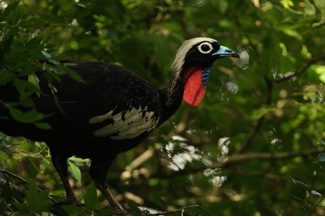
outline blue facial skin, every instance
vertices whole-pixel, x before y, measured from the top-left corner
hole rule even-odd
[[[227,57],[231,56],[232,57],[239,58],[239,56],[236,52],[229,48],[225,46],[220,46],[219,50],[212,54],[212,56],[214,56],[218,58]],[[207,88],[208,80],[210,71],[210,67],[206,67],[208,68],[203,68],[202,77],[201,76],[203,86],[206,88]]]
[[[212,56],[216,56],[220,58],[223,57],[230,57],[228,56],[238,57],[238,54],[231,49],[227,47],[223,46],[220,46],[219,50],[216,52],[212,54]]]

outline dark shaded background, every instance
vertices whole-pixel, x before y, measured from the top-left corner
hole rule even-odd
[[[158,87],[167,83],[171,75],[170,66],[177,49],[185,39],[198,36],[214,37],[222,44],[237,50],[245,49],[250,55],[249,69],[242,70],[228,59],[219,60],[212,69],[207,95],[198,109],[183,105],[174,117],[154,132],[145,144],[120,156],[111,170],[109,182],[122,202],[128,206],[132,214],[139,214],[139,207],[146,207],[163,214],[222,215],[325,215],[325,177],[324,173],[325,149],[325,107],[324,102],[325,62],[325,0],[294,1],[290,0],[273,1],[253,0],[191,0],[187,1],[155,0],[150,1],[142,0],[23,0],[19,1],[3,0],[0,4],[0,86],[13,81],[21,94],[19,104],[9,104],[2,100],[0,102],[11,108],[12,116],[20,121],[33,123],[43,128],[50,127],[42,121],[43,115],[34,110],[30,95],[38,92],[34,73],[40,66],[39,59],[58,60],[96,60],[118,63],[149,80]],[[48,150],[44,144],[31,142],[21,138],[10,138],[0,133],[0,215],[32,215],[60,213],[73,214],[112,214],[101,195],[97,196],[87,172],[88,161],[72,158],[69,163],[74,188],[80,198],[84,198],[85,208],[71,206],[53,207],[54,202],[64,200],[63,187],[50,161]],[[57,79],[65,70],[53,69],[47,71],[49,80]],[[16,105],[23,105],[29,112],[21,112]],[[23,79],[28,74],[29,82]]]

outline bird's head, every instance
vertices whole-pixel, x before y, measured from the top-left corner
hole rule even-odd
[[[217,40],[211,38],[201,37],[196,37],[198,38],[193,38],[186,41],[183,44],[179,49],[177,53],[174,61],[172,65],[173,70],[177,79],[183,79],[185,83],[183,96],[183,100],[193,106],[198,106],[202,100],[205,94],[209,75],[211,66],[215,60],[225,57],[232,57],[239,58],[238,54],[230,48],[220,45]]]

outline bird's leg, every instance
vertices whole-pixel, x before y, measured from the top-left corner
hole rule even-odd
[[[65,176],[63,176],[59,174],[64,186],[66,194],[66,201],[71,204],[77,205],[81,204],[80,203],[74,194],[74,193],[69,182],[67,177]]]
[[[68,180],[67,160],[67,158],[60,157],[52,153],[51,154],[52,161],[54,166],[57,171],[64,186],[64,187],[66,194],[66,201],[71,204],[75,204],[76,205],[81,203],[77,200],[77,199],[74,193]]]
[[[109,203],[115,213],[121,215],[126,215],[127,213],[127,212],[120,203],[116,200],[114,196],[107,186],[108,185],[97,183],[96,182],[96,186],[101,192]]]
[[[107,173],[115,157],[108,160],[107,159],[103,160],[98,159],[100,158],[92,159],[92,160],[89,172],[91,176],[94,181],[96,186],[101,192],[108,202],[112,208],[115,214],[121,215],[125,215],[128,213],[127,212],[123,207],[115,198],[111,191],[107,188],[106,181],[106,179]]]

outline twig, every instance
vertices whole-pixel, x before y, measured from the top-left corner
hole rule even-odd
[[[196,204],[194,205],[186,206],[179,209],[178,209],[171,211],[167,211],[163,212],[155,213],[156,216],[161,215],[171,214],[176,213],[180,213],[180,216],[184,216],[185,214],[186,209],[197,208],[203,211],[212,216],[215,216],[215,214],[208,210],[202,207],[200,206],[202,205]]]
[[[268,171],[270,170],[263,171],[245,170],[235,168],[234,172],[236,175],[245,176],[263,176],[268,179],[273,180],[275,180],[280,181],[285,179],[282,177],[277,176],[277,175],[270,172]]]
[[[239,149],[238,153],[241,153],[245,152],[252,142],[255,137],[259,131],[265,118],[265,115],[264,115],[259,118],[254,126],[249,133],[247,137],[241,145],[240,149]]]
[[[135,159],[127,166],[126,165],[125,171],[131,171],[137,168],[143,163],[149,159],[154,155],[155,149],[151,147],[148,148],[148,149]]]
[[[216,216],[216,214],[207,209],[200,206],[198,208],[202,210],[212,216]]]
[[[315,149],[311,150],[307,150],[298,152],[288,152],[268,153],[255,153],[239,154],[235,154],[229,157],[228,160],[222,163],[218,163],[220,164],[215,166],[217,167],[226,167],[230,165],[253,160],[267,160],[282,159],[286,159],[300,156],[301,157],[318,154],[325,152],[325,149]]]
[[[268,89],[266,99],[264,105],[270,105],[272,101],[272,96],[273,88],[275,84],[279,84],[289,80],[295,77],[299,76],[304,73],[314,64],[322,60],[325,60],[325,55],[321,56],[312,58],[303,66],[299,69],[296,70],[296,72],[280,79],[275,80],[271,79],[266,76],[265,79]],[[265,118],[265,115],[262,115],[257,121],[256,123],[249,133],[246,139],[242,144],[238,152],[238,153],[242,153],[245,152],[250,145],[261,128]]]
[[[200,208],[200,205],[198,204],[193,204],[195,205],[186,206],[179,209],[176,209],[172,211],[168,211],[156,213],[154,214],[158,216],[159,215],[163,215],[177,213],[179,212],[184,214],[185,209],[196,208]]]
[[[10,176],[25,184],[27,184],[27,182],[24,178],[13,173],[4,169],[0,169],[0,173],[2,173],[8,176]],[[53,198],[49,195],[48,195],[50,200],[55,203],[59,202]],[[44,191],[43,189],[37,186],[37,190],[40,192]]]
[[[312,58],[303,66],[299,69],[297,69],[295,73],[289,75],[282,78],[278,79],[274,81],[277,84],[282,83],[291,79],[295,77],[297,77],[304,73],[314,64],[322,60],[325,60],[325,55],[321,56]]]
[[[16,179],[25,184],[28,182],[23,178],[11,172],[4,169],[0,169],[0,173],[2,173],[10,176]]]

